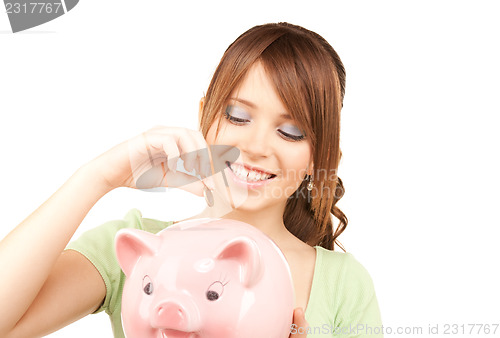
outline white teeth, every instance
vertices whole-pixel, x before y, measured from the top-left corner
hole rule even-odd
[[[238,173],[242,176],[246,178],[247,176],[248,178],[249,171],[244,168],[238,168]]]
[[[249,172],[248,179],[251,180],[260,180],[260,174],[256,173],[252,171],[253,172]],[[258,179],[257,177],[258,175]]]
[[[233,166],[230,166],[231,169],[240,179],[250,181],[261,181],[269,179],[271,175],[258,172],[254,171],[253,170],[249,172],[247,169],[241,166],[237,165]]]

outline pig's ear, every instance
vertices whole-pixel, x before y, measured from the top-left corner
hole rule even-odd
[[[131,273],[134,267],[141,256],[152,256],[157,252],[160,246],[161,239],[159,236],[143,231],[135,229],[123,229],[117,232],[115,239],[115,250],[117,259],[119,264],[126,276],[130,276]]]
[[[261,278],[263,273],[263,265],[262,256],[256,242],[250,238],[245,236],[240,236],[223,243],[216,251],[215,256],[217,260],[236,260],[241,267],[240,272],[240,280],[243,285],[248,288],[252,288]]]

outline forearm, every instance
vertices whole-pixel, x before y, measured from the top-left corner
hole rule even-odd
[[[4,238],[0,243],[0,263],[2,278],[0,278],[0,334],[9,330],[15,325],[28,309],[46,280],[59,256],[90,209],[94,206],[97,201],[109,191],[105,184],[99,182],[91,164],[87,164],[78,170],[45,202]]]

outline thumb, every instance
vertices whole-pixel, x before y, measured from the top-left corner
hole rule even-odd
[[[177,171],[175,174],[169,171],[165,176],[166,185],[171,188],[178,188],[194,194],[203,197],[203,191],[205,187],[204,181],[203,181],[192,175],[185,174],[181,172]]]
[[[305,314],[303,309],[301,308],[296,308],[294,311],[293,315],[293,319],[294,327],[296,328],[295,333],[290,335],[290,337],[303,338],[307,337],[307,329],[309,326],[309,324],[305,318]]]

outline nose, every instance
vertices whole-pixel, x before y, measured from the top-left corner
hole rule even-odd
[[[253,128],[249,128],[247,133],[241,133],[239,147],[242,152],[246,153],[249,158],[257,159],[263,157],[269,157],[271,153],[272,149],[271,139],[272,131],[265,127],[255,124]]]
[[[199,331],[200,323],[200,316],[195,304],[181,304],[181,302],[174,300],[166,300],[156,305],[151,316],[151,326],[163,330],[168,329],[189,332]]]

